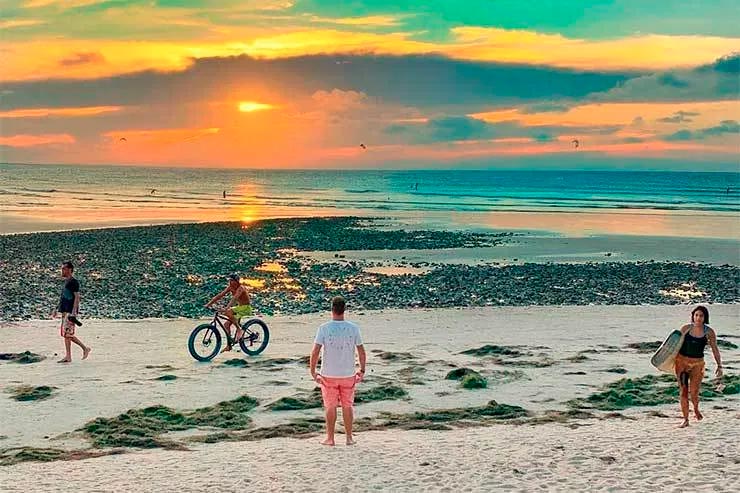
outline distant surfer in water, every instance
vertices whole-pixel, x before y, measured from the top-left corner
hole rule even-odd
[[[696,419],[701,421],[703,417],[699,410],[699,391],[705,368],[704,355],[704,349],[708,343],[711,347],[717,366],[715,374],[719,380],[723,374],[720,353],[717,344],[716,332],[708,325],[709,319],[709,313],[707,308],[703,306],[697,306],[692,312],[692,323],[682,326],[681,331],[684,336],[684,340],[675,361],[675,370],[680,390],[680,404],[683,417],[683,421],[679,428],[689,427],[689,397],[692,402]]]

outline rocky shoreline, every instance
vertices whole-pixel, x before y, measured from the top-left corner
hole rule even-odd
[[[60,283],[58,269],[61,262],[70,258],[78,267],[76,277],[81,281],[83,293],[82,313],[86,317],[124,319],[205,316],[202,305],[225,285],[225,275],[236,271],[254,295],[254,306],[263,313],[299,314],[323,311],[330,296],[341,294],[351,297],[354,310],[388,308],[485,306],[500,305],[676,304],[685,302],[730,303],[739,302],[740,266],[673,262],[609,262],[573,264],[531,263],[520,265],[455,265],[425,262],[406,263],[401,252],[393,265],[415,269],[419,272],[396,275],[367,271],[373,263],[344,259],[337,253],[333,262],[321,262],[298,255],[303,252],[362,250],[432,250],[502,245],[513,239],[513,233],[486,234],[469,232],[389,230],[373,219],[351,217],[261,220],[246,226],[240,223],[209,223],[123,228],[0,236],[0,248],[4,253],[0,268],[4,281],[0,287],[0,321],[47,318],[57,299]],[[689,295],[677,296],[673,293],[688,291]]]

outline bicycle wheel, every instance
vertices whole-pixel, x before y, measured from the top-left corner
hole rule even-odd
[[[269,330],[267,325],[264,321],[255,318],[247,321],[242,324],[242,329],[244,330],[244,334],[239,344],[243,352],[249,355],[257,355],[264,351],[268,344],[269,340]]]
[[[189,351],[192,357],[199,361],[209,361],[215,357],[219,352],[221,347],[221,333],[211,324],[203,324],[198,326],[191,332],[188,343]]]

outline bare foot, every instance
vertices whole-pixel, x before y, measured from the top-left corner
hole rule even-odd
[[[703,419],[703,415],[697,410],[695,410],[695,416],[697,420],[697,421],[701,421]]]
[[[56,362],[59,363],[71,363],[71,359],[64,358],[58,361]]]
[[[323,441],[322,440],[321,444],[327,446],[335,446],[335,444],[334,440],[327,439]]]
[[[690,421],[686,420],[682,422],[682,424],[678,427],[681,428],[685,428],[689,426],[689,422]]]
[[[227,345],[221,352],[222,353],[227,352],[232,350],[232,346],[231,345]]]
[[[91,349],[92,348],[88,347],[87,348],[83,350],[83,353],[82,360],[85,360],[89,355],[91,351]]]
[[[357,443],[352,437],[348,437],[346,441],[346,445],[349,446],[355,445]]]

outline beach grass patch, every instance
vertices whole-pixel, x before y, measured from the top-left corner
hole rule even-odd
[[[441,423],[453,423],[465,421],[475,421],[510,420],[527,416],[529,412],[518,406],[499,404],[494,400],[488,402],[485,406],[465,408],[457,408],[437,410],[407,414],[399,414],[385,413],[381,415],[383,420],[382,427],[387,428],[416,429],[432,429],[431,426],[436,426]]]
[[[601,391],[584,398],[573,399],[565,403],[570,407],[578,409],[593,409],[605,411],[623,410],[631,407],[646,406],[653,406],[677,402],[679,393],[675,375],[647,375],[642,377],[626,378],[605,385]],[[704,385],[700,393],[701,398],[709,400],[727,395],[740,394],[740,375],[726,375],[723,380],[725,387],[722,392],[717,392],[713,386]]]
[[[177,379],[178,377],[175,375],[170,374],[166,374],[158,377],[154,380],[161,381],[172,381]]]
[[[462,379],[461,383],[461,387],[467,389],[480,389],[488,387],[488,381],[479,374],[466,374]]]
[[[602,371],[605,372],[620,374],[625,374],[629,371],[628,370],[622,367],[613,367],[602,370]]]
[[[243,359],[239,358],[234,358],[226,361],[222,363],[223,366],[238,367],[247,367],[248,365],[247,361]]]
[[[410,353],[406,352],[396,352],[398,353],[384,351],[383,352],[375,353],[377,357],[385,361],[395,361],[413,359],[416,357]]]
[[[49,462],[59,460],[80,460],[108,455],[113,455],[123,453],[121,449],[115,449],[106,451],[90,450],[66,450],[50,448],[22,447],[15,447],[0,450],[0,466],[7,466],[17,464],[23,462]]]
[[[44,400],[52,397],[57,387],[49,386],[29,386],[26,385],[22,386],[12,387],[7,390],[15,401],[35,401]]]
[[[264,368],[273,368],[284,365],[289,364],[296,362],[296,360],[289,358],[271,358],[273,359],[257,360],[252,363],[257,367]]]
[[[482,357],[483,356],[505,356],[518,357],[532,354],[528,352],[522,352],[512,347],[493,345],[485,345],[479,348],[469,349],[461,352],[460,354]]]
[[[16,464],[22,462],[32,461],[39,462],[47,462],[59,460],[65,455],[66,451],[61,449],[49,448],[21,447],[11,448],[0,450],[0,465],[4,466]]]
[[[660,347],[663,341],[651,341],[647,342],[642,342],[630,343],[625,346],[626,348],[633,349],[637,350],[638,353],[651,353],[657,351]]]
[[[323,403],[321,392],[317,386],[309,395],[301,395],[281,398],[266,407],[273,411],[285,411],[311,409],[322,407]],[[400,387],[392,385],[381,385],[368,390],[358,390],[355,394],[355,404],[359,404],[376,401],[401,399],[408,395],[406,391]]]
[[[113,418],[97,418],[87,423],[81,429],[97,448],[124,447],[149,448],[176,448],[177,444],[160,438],[161,434],[172,431],[181,431],[201,427],[213,427],[233,429],[246,429],[251,423],[251,418],[246,414],[257,406],[258,401],[246,395],[233,400],[221,402],[214,405],[193,410],[180,412],[160,405],[139,409],[133,409]]]
[[[268,405],[267,408],[272,411],[287,411],[311,409],[322,407],[322,398],[320,392],[318,394],[315,392],[305,397],[300,396],[294,397],[283,397]]]
[[[556,362],[549,358],[543,358],[539,360],[513,360],[498,358],[493,358],[492,363],[504,366],[522,367],[537,368],[543,368],[552,366],[556,364]]]
[[[20,364],[30,364],[39,362],[44,360],[46,357],[29,351],[25,351],[21,353],[0,353],[0,360],[8,361]]]
[[[478,372],[474,370],[469,368],[464,367],[462,368],[457,368],[450,371],[446,375],[445,379],[450,380],[462,380],[465,376],[470,375],[474,375],[481,376]]]
[[[738,345],[726,340],[718,339],[717,342],[718,347],[721,349],[729,350],[733,350],[738,349]]]
[[[167,371],[172,371],[178,369],[170,365],[164,365],[146,365],[145,368],[148,369],[157,369]]]
[[[378,386],[368,390],[360,390],[355,393],[355,403],[364,403],[378,401],[401,399],[407,397],[407,393],[402,387],[391,385],[387,385],[383,386]]]

